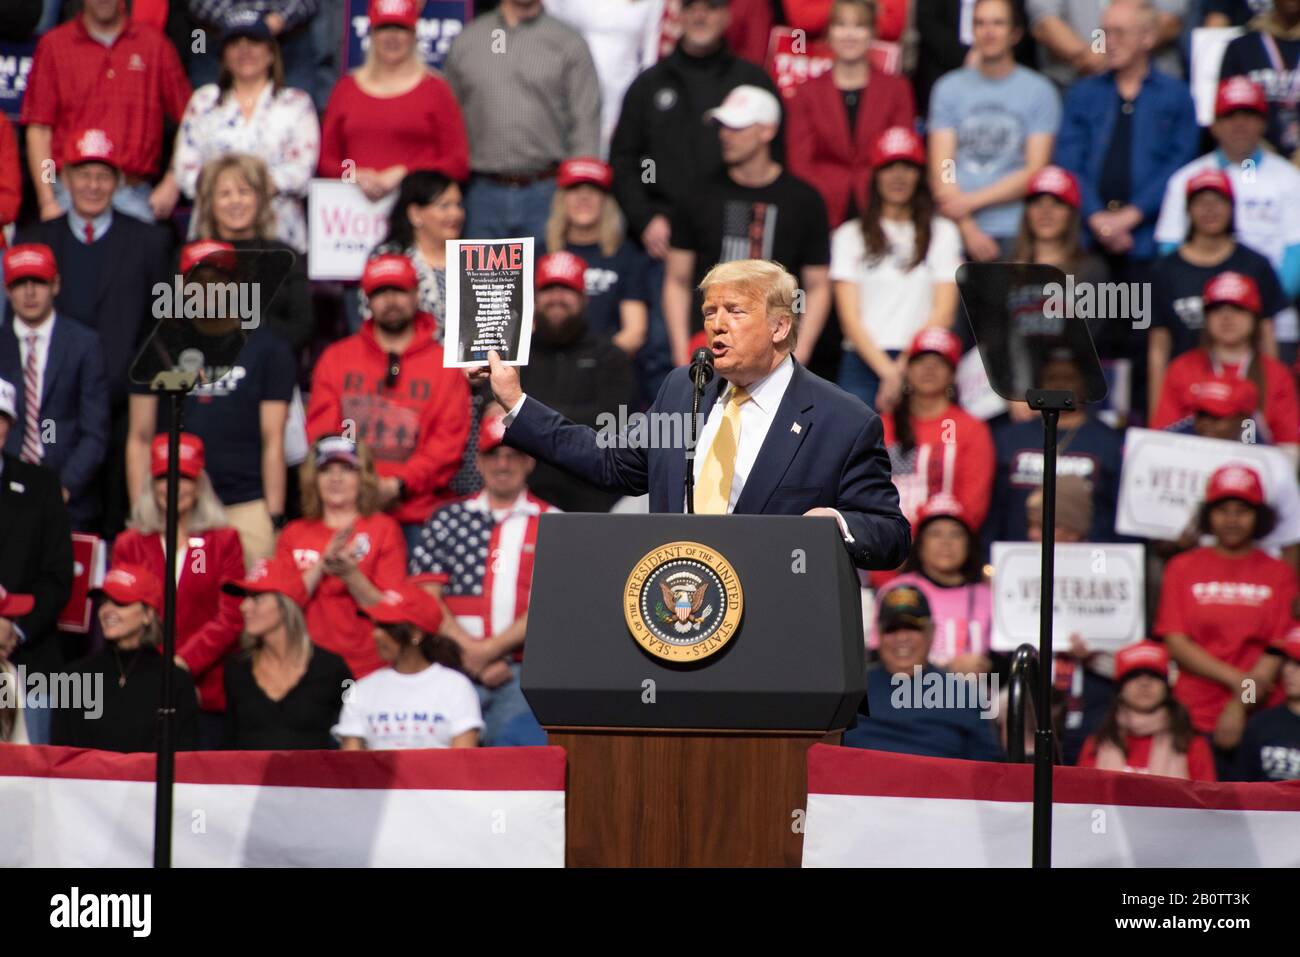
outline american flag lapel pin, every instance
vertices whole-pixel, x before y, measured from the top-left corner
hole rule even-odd
[[[800,424],[797,422],[792,423],[790,431],[795,434],[800,434],[802,430]]]

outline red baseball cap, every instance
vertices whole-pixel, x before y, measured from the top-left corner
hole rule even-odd
[[[1264,505],[1265,496],[1261,479],[1257,471],[1252,467],[1241,464],[1230,464],[1216,469],[1209,478],[1205,495],[1205,504],[1209,505],[1230,499],[1237,499],[1254,506]]]
[[[1202,309],[1206,312],[1214,306],[1224,304],[1230,304],[1246,310],[1257,316],[1261,315],[1262,307],[1258,286],[1252,278],[1244,274],[1231,271],[1225,271],[1214,276],[1205,285],[1202,294]]]
[[[895,126],[882,131],[871,145],[869,157],[870,164],[873,169],[898,161],[906,161],[924,167],[926,163],[926,152],[924,143],[918,134],[909,127]]]
[[[98,162],[108,165],[116,170],[120,169],[119,162],[116,158],[114,145],[103,129],[91,128],[82,131],[68,140],[64,150],[64,165],[74,165],[91,162]]]
[[[35,605],[34,595],[9,592],[0,584],[0,618],[12,619],[22,617],[31,612]]]
[[[398,254],[383,254],[368,260],[364,268],[361,285],[367,297],[384,288],[395,288],[407,291],[418,289],[418,277],[413,265],[408,257]]]
[[[909,359],[925,353],[937,353],[947,361],[955,369],[959,363],[962,353],[961,343],[958,337],[948,329],[930,325],[920,330],[913,339],[908,351]]]
[[[1075,209],[1079,209],[1082,204],[1077,180],[1074,175],[1064,168],[1049,164],[1032,175],[1027,185],[1026,196],[1050,195]]]
[[[4,280],[6,287],[10,286],[23,279],[35,279],[50,284],[58,275],[57,263],[53,252],[49,246],[39,243],[16,244],[6,250],[3,257]]]
[[[229,580],[222,585],[222,590],[227,594],[241,596],[255,595],[269,592],[283,595],[301,608],[307,604],[309,599],[303,579],[296,567],[282,560],[266,559],[257,562],[243,579]]]
[[[233,274],[236,267],[236,249],[230,243],[212,240],[200,240],[185,245],[180,252],[179,266],[181,274],[187,274],[198,264],[203,262]]]
[[[420,588],[411,586],[409,582],[401,588],[385,590],[377,602],[358,610],[358,614],[380,624],[411,624],[430,635],[436,634],[441,625],[443,617],[441,609],[437,601],[432,595]]]
[[[1300,664],[1300,622],[1294,622],[1281,641],[1276,647],[1284,656]]]
[[[89,596],[93,599],[106,596],[117,604],[124,605],[142,602],[161,615],[163,608],[163,590],[161,582],[151,570],[141,565],[117,564],[107,574],[102,585],[89,591]]]
[[[586,293],[585,274],[588,264],[582,259],[569,251],[561,251],[544,256],[537,262],[535,286],[538,290],[554,285],[565,286],[581,294]]]
[[[561,189],[583,184],[592,184],[608,192],[613,187],[613,167],[595,157],[579,157],[566,160],[560,164],[557,175],[557,186]]]
[[[1234,200],[1234,193],[1231,181],[1227,174],[1221,170],[1212,168],[1202,170],[1191,177],[1187,182],[1185,188],[1185,196],[1189,199],[1197,193],[1206,190],[1219,193],[1230,201]]]
[[[1258,407],[1258,390],[1249,379],[1216,377],[1192,383],[1188,386],[1184,399],[1185,405],[1193,410],[1219,418],[1237,415],[1241,416],[1253,414]]]
[[[205,466],[205,450],[203,441],[196,435],[189,433],[181,433],[179,444],[179,472],[183,478],[196,479]],[[164,433],[155,436],[151,444],[151,477],[156,478],[166,475],[168,466],[169,437]]]
[[[1169,653],[1164,644],[1152,641],[1142,641],[1119,650],[1115,655],[1115,682],[1120,685],[1129,676],[1139,672],[1151,672],[1168,681]]]
[[[1263,87],[1245,76],[1237,75],[1221,81],[1218,87],[1215,103],[1215,117],[1219,118],[1234,112],[1245,110],[1266,116],[1268,112],[1268,102]]]
[[[929,521],[941,518],[947,518],[957,521],[970,532],[975,532],[960,502],[952,494],[940,493],[929,497],[918,509],[915,525],[917,533]]]
[[[497,415],[483,417],[480,427],[478,441],[478,452],[483,453],[490,453],[503,444],[505,431],[503,416]]]
[[[415,31],[419,16],[419,9],[415,0],[369,0],[368,17],[371,29],[389,25],[394,25]]]

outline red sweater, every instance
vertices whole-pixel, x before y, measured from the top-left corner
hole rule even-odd
[[[1203,736],[1197,735],[1192,738],[1187,755],[1189,781],[1217,781],[1213,757],[1208,741]],[[1147,771],[1154,737],[1125,736],[1125,748],[1128,766],[1125,770],[1142,773]],[[1078,767],[1096,767],[1097,755],[1097,741],[1095,734],[1087,738],[1077,762]]]
[[[380,98],[364,93],[351,75],[339,80],[327,104],[321,139],[319,174],[324,177],[340,177],[345,159],[353,161],[358,169],[383,169],[402,164],[409,170],[436,170],[462,182],[470,175],[468,142],[461,111],[448,83],[430,73],[411,91],[399,96]]]
[[[19,152],[17,140],[13,126],[4,114],[0,112],[0,227],[16,221],[21,203],[21,182]],[[0,248],[5,247],[4,238],[0,235]]]
[[[788,166],[792,174],[815,187],[823,196],[832,230],[845,220],[850,195],[855,196],[858,214],[865,210],[872,171],[869,161],[871,144],[882,131],[893,126],[914,127],[915,113],[912,90],[908,80],[871,68],[863,100],[859,106],[854,130],[850,130],[842,97],[829,71],[802,84],[786,105],[786,137]]]
[[[431,315],[418,314],[415,321],[415,337],[400,358],[400,372],[392,389],[387,388],[388,357],[375,339],[373,320],[368,320],[359,332],[329,346],[320,357],[314,371],[307,415],[307,435],[311,442],[324,435],[342,432],[345,420],[352,422],[356,439],[372,448],[379,477],[397,477],[406,483],[406,498],[390,511],[398,523],[424,523],[435,508],[455,497],[448,486],[460,465],[469,433],[469,387],[461,369],[443,367],[443,349],[433,338],[435,322]]]
[[[1261,355],[1266,393],[1261,398],[1261,408],[1272,444],[1294,444],[1300,441],[1300,407],[1295,380],[1283,362]],[[1208,352],[1201,347],[1185,353],[1169,364],[1152,425],[1153,429],[1162,429],[1192,414],[1193,410],[1184,403],[1190,385],[1215,377],[1215,372]],[[1237,367],[1224,367],[1225,374],[1245,376],[1247,370]]]
[[[893,480],[899,491],[901,511],[914,524],[919,507],[932,496],[941,493],[953,495],[960,503],[972,526],[978,530],[986,517],[990,503],[996,456],[988,425],[951,403],[943,412],[929,419],[911,418],[915,444],[912,455],[901,469],[896,463],[901,451],[892,447],[896,441],[893,414],[881,416],[885,444],[895,462]]]
[[[343,657],[355,677],[359,679],[384,666],[376,651],[371,635],[372,625],[357,614],[358,606],[344,583],[335,576],[325,573],[321,578],[304,611],[309,634],[314,644]],[[400,528],[393,519],[380,512],[357,519],[351,541],[353,549],[359,554],[358,566],[362,574],[380,590],[399,587],[406,576],[406,546]],[[276,550],[276,559],[292,561],[300,571],[307,571],[320,561],[335,531],[319,520],[300,519],[289,523],[280,534]]]
[[[177,584],[176,653],[188,666],[199,692],[201,709],[211,712],[225,712],[225,700],[223,680],[224,662],[237,649],[244,622],[239,609],[240,599],[221,592],[221,584],[244,577],[244,558],[238,532],[232,528],[221,528],[189,536],[187,553],[182,557],[182,571]],[[119,535],[113,543],[111,564],[138,564],[150,569],[161,581],[165,579],[165,560],[161,534],[144,535],[128,529]]]

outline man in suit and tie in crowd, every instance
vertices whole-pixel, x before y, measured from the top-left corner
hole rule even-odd
[[[693,459],[696,513],[778,514],[834,517],[852,561],[862,569],[888,569],[901,563],[910,549],[910,528],[899,507],[878,415],[859,400],[805,369],[791,356],[799,336],[795,278],[776,262],[740,259],[715,266],[701,281],[705,332],[717,375],[704,392],[700,410],[706,416]],[[619,443],[601,442],[594,429],[574,424],[522,391],[517,368],[504,365],[494,351],[488,368],[475,370],[475,378],[489,378],[495,396],[507,411],[506,444],[553,463],[599,487],[631,495],[649,494],[651,512],[684,511],[685,449],[618,448]],[[679,367],[669,375],[650,411],[687,417],[691,412],[693,387],[688,367]]]
[[[65,658],[57,630],[57,618],[69,599],[73,577],[73,558],[69,522],[57,476],[44,466],[30,464],[7,452],[0,452],[0,560],[0,587],[6,592],[33,596],[33,607],[21,617],[0,620],[6,646],[16,634],[18,647],[10,657],[11,664],[26,667],[28,674],[51,674],[61,669]],[[0,378],[0,448],[4,447],[11,430],[21,427],[14,384]],[[34,744],[48,744],[52,712],[29,699],[25,715],[29,740]]]
[[[165,229],[115,212],[111,202],[121,176],[115,145],[102,130],[88,129],[68,140],[63,173],[72,201],[68,213],[19,231],[17,242],[42,244],[50,248],[63,274],[77,279],[60,285],[54,301],[59,316],[79,322],[99,333],[108,384],[110,413],[109,452],[94,484],[104,490],[104,530],[111,534],[122,528],[127,510],[125,459],[129,370],[138,350],[154,327],[153,293],[155,285],[168,282],[172,259],[171,238]]]
[[[57,315],[54,303],[61,285],[54,253],[42,243],[13,246],[3,256],[4,283],[10,306],[10,318],[0,330],[0,377],[16,385],[16,427],[10,429],[4,449],[27,463],[44,465],[57,475],[74,531],[96,531],[101,511],[100,493],[93,480],[106,455],[109,424],[108,392],[99,336],[92,330]]]

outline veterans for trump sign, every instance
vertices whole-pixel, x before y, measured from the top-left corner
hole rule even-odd
[[[1258,544],[1265,548],[1280,548],[1300,541],[1300,496],[1293,467],[1285,453],[1274,447],[1169,432],[1130,428],[1126,433],[1116,523],[1116,532],[1150,539],[1175,541],[1195,523],[1210,474],[1221,466],[1233,463],[1249,465],[1261,475],[1266,499],[1277,513],[1277,527]]]
[[[360,278],[369,254],[387,235],[389,213],[395,201],[395,193],[376,201],[369,200],[355,183],[332,179],[314,179],[310,184],[308,201],[309,223],[309,278],[313,280],[333,280],[352,281]]]
[[[1141,639],[1145,633],[1144,558],[1141,544],[1058,544],[1055,549],[1055,572],[1053,648],[1059,651],[1069,650],[1071,634],[1077,634],[1092,650],[1116,650]],[[1038,543],[997,543],[992,545],[992,559],[994,564],[991,648],[996,651],[1012,651],[1022,643],[1038,644],[1041,596],[1041,549]]]

